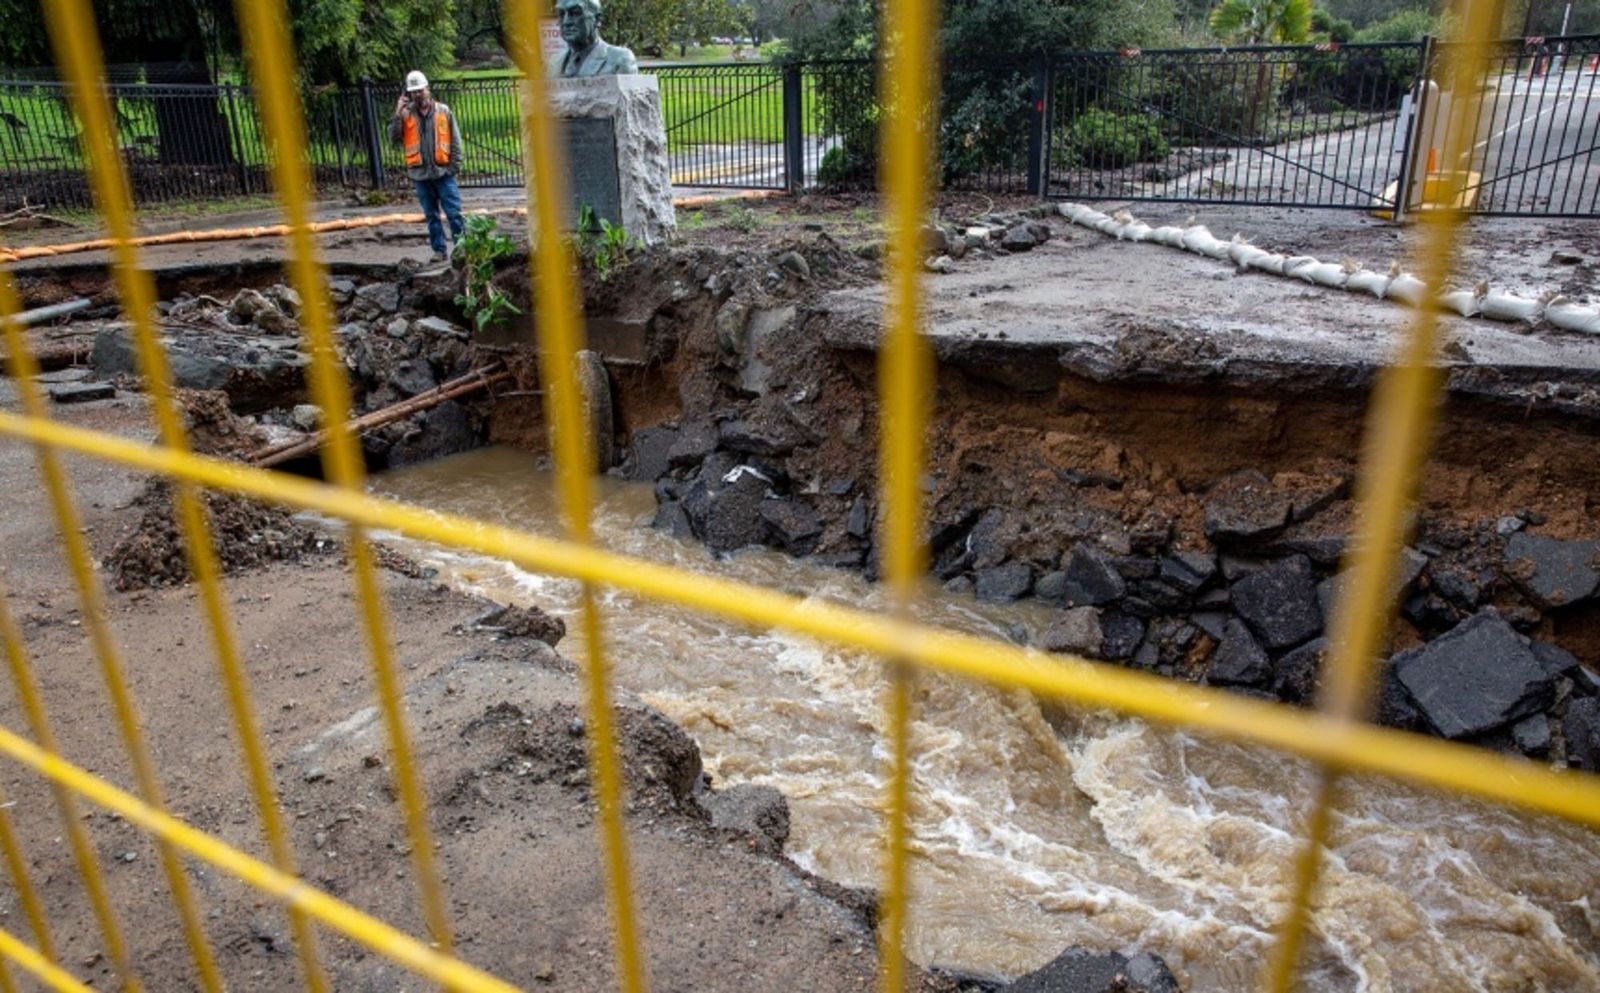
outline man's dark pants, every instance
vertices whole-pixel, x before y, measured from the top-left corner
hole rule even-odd
[[[435,252],[442,254],[448,250],[443,226],[439,216],[442,207],[450,227],[452,243],[459,239],[463,230],[460,194],[454,176],[446,175],[433,180],[414,180],[416,192],[427,221],[430,243]]]

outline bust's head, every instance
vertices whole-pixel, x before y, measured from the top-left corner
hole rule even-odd
[[[558,0],[557,11],[562,38],[571,49],[581,51],[592,47],[598,39],[598,28],[601,17],[601,0]]]

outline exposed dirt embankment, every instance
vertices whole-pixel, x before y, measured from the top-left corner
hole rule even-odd
[[[1342,561],[1358,529],[1352,492],[1375,365],[1302,364],[1191,365],[1178,360],[1205,341],[1130,324],[1106,339],[1022,335],[934,336],[938,360],[926,479],[935,577],[986,600],[1035,597],[1062,607],[1041,645],[1304,704],[1312,701]],[[846,567],[877,569],[875,335],[861,333],[861,310],[838,305],[871,282],[857,255],[818,237],[801,272],[781,245],[764,260],[677,252],[653,257],[620,276],[623,292],[591,301],[591,324],[611,320],[596,304],[614,300],[647,348],[640,362],[614,364],[628,449],[622,472],[656,484],[659,526],[724,551],[763,544]],[[1595,370],[1504,370],[1475,362],[1451,374],[1400,579],[1401,607],[1382,693],[1385,722],[1591,767],[1600,757],[1600,507],[1600,429],[1580,407]],[[1039,246],[1060,228],[1018,215],[980,219],[990,228],[962,263],[1003,283],[1019,228]],[[1575,383],[1567,405],[1520,400],[1537,377]]]

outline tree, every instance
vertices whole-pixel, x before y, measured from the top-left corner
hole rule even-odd
[[[1211,14],[1210,26],[1217,35],[1230,43],[1250,45],[1268,44],[1300,44],[1306,41],[1312,28],[1313,0],[1224,0]],[[1261,111],[1270,100],[1274,77],[1281,70],[1262,56],[1258,62],[1256,84],[1250,98],[1248,113],[1249,135],[1253,137],[1259,133]]]
[[[739,22],[739,12],[733,0],[605,0],[600,31],[607,41],[646,52],[660,52],[672,43],[688,40],[701,41],[723,31],[731,31]]]
[[[942,63],[939,150],[944,178],[950,182],[989,168],[1013,173],[1023,168],[1027,150],[1034,58],[1062,51],[1144,46],[1170,37],[1175,27],[1173,0],[945,0],[940,37]],[[877,115],[869,69],[853,75],[840,70],[818,79],[818,96],[825,125],[839,140],[824,162],[824,182],[861,182],[871,179],[875,168]],[[790,41],[794,58],[868,56],[878,51],[881,26],[879,0],[837,0],[826,23]]]
[[[352,82],[365,76],[396,79],[409,68],[433,69],[449,61],[454,37],[454,0],[290,0],[289,10],[303,85]],[[147,82],[209,85],[242,63],[242,47],[232,0],[94,0],[93,6],[107,62],[131,68]],[[155,101],[158,159],[164,164],[228,164],[234,161],[227,120],[212,93],[173,94]],[[0,36],[0,58],[15,65],[51,65],[54,61],[39,0],[0,0],[0,19],[9,29]]]
[[[1210,16],[1210,27],[1219,37],[1232,44],[1300,44],[1306,41],[1312,28],[1313,0],[1224,0]]]

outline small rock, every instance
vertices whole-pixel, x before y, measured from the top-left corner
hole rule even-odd
[[[1323,621],[1310,562],[1304,556],[1296,556],[1248,574],[1233,584],[1230,591],[1235,609],[1251,626],[1269,649],[1284,649],[1310,639],[1321,629]]]
[[[943,228],[930,225],[923,228],[921,232],[921,241],[924,253],[931,256],[942,255],[950,250],[950,236]]]
[[[392,314],[399,309],[401,296],[399,286],[394,283],[380,282],[362,286],[355,293],[355,301],[380,314]]]
[[[57,383],[47,387],[47,394],[54,403],[69,404],[94,401],[112,398],[116,392],[115,386],[110,382]]]
[[[662,531],[676,538],[688,540],[695,537],[692,522],[687,512],[680,503],[674,501],[659,504],[651,526],[656,530]]]
[[[1206,676],[1207,682],[1220,685],[1264,687],[1270,680],[1273,673],[1271,660],[1244,623],[1231,619],[1226,622],[1221,639]]]
[[[291,318],[298,319],[303,309],[303,303],[301,297],[293,287],[283,284],[278,284],[269,288],[264,295],[281,312]]]
[[[1010,252],[1018,253],[1030,251],[1040,243],[1028,226],[1019,224],[1007,229],[1000,242],[1002,248]]]
[[[292,408],[290,420],[294,427],[303,432],[311,432],[316,430],[321,417],[321,408],[312,404],[299,404]]]
[[[258,314],[272,306],[263,294],[256,290],[247,288],[239,291],[229,305],[228,316],[235,324],[244,325],[252,324]]]
[[[859,494],[853,502],[846,519],[845,528],[847,534],[858,539],[865,539],[869,532],[871,523],[869,502],[866,494]]]
[[[761,517],[767,524],[773,541],[790,555],[799,557],[807,555],[815,549],[823,529],[820,517],[811,506],[798,500],[786,500],[768,499],[761,504]]]
[[[685,423],[680,429],[677,436],[668,453],[669,462],[674,467],[680,467],[698,465],[715,450],[718,439],[717,427],[711,422],[702,420]]]
[[[396,363],[387,379],[388,384],[405,397],[416,396],[434,389],[438,384],[427,361],[406,359]]]
[[[789,454],[794,448],[794,443],[779,432],[763,429],[742,419],[737,419],[723,423],[719,430],[719,443],[724,449],[741,454],[776,458]]]
[[[1102,641],[1098,658],[1121,662],[1131,658],[1145,638],[1146,623],[1138,617],[1120,610],[1106,610],[1100,614]]]
[[[1279,698],[1292,703],[1307,704],[1313,703],[1329,644],[1325,638],[1317,638],[1286,654],[1275,663],[1272,690]]]
[[[1013,561],[998,566],[978,571],[975,576],[975,588],[978,599],[990,602],[1012,602],[1027,594],[1032,584],[1032,569],[1025,563]]]
[[[352,300],[356,291],[356,284],[351,280],[343,278],[337,278],[329,281],[328,288],[333,301],[337,305],[343,306]]]
[[[1511,727],[1511,739],[1517,750],[1523,754],[1532,757],[1543,757],[1548,754],[1552,743],[1552,736],[1549,719],[1543,712],[1528,716]]]
[[[1081,543],[1074,548],[1066,569],[1065,600],[1073,605],[1098,606],[1108,604],[1124,596],[1127,591],[1126,583],[1110,558],[1088,543]]]
[[[1551,264],[1564,265],[1579,265],[1584,261],[1584,257],[1579,253],[1567,250],[1557,250],[1552,253],[1550,260]]]
[[[1204,511],[1204,532],[1216,543],[1264,540],[1277,534],[1287,525],[1292,507],[1292,495],[1276,489],[1260,472],[1249,470],[1232,475],[1218,483],[1209,496]]]
[[[1555,679],[1533,654],[1522,639],[1498,613],[1486,609],[1426,645],[1397,654],[1393,660],[1395,672],[1431,726],[1445,738],[1467,738],[1491,731],[1548,708],[1553,699]]]
[[[1039,599],[1051,603],[1058,604],[1064,602],[1067,583],[1067,576],[1065,571],[1056,570],[1046,573],[1037,580],[1034,587],[1034,596]]]
[[[774,260],[775,264],[780,268],[789,272],[803,280],[809,280],[811,273],[809,264],[803,255],[796,251],[791,250],[778,255]]]
[[[679,432],[675,429],[657,426],[640,429],[634,433],[631,446],[623,468],[623,474],[627,479],[643,482],[652,482],[666,475],[671,469],[671,453],[679,438]]]
[[[1130,958],[1115,951],[1100,953],[1079,946],[1068,949],[1048,964],[1002,988],[1001,993],[1181,993],[1177,982],[1163,961],[1150,953],[1141,953]]]
[[[1570,702],[1563,722],[1567,759],[1569,766],[1592,772],[1600,772],[1600,698],[1586,697]]]
[[[1524,592],[1544,609],[1564,607],[1593,597],[1600,586],[1600,542],[1563,540],[1517,531],[1507,542],[1505,550],[1506,571]]]
[[[763,847],[772,852],[780,851],[790,834],[790,813],[787,801],[782,792],[772,786],[746,783],[737,785],[725,790],[704,794],[698,798],[700,803],[711,815],[713,825],[719,828],[739,831],[766,843]]]
[[[1039,644],[1045,651],[1068,653],[1091,657],[1099,657],[1103,647],[1104,638],[1100,621],[1100,611],[1093,607],[1079,607],[1066,610],[1057,615],[1040,635]]]
[[[1506,516],[1497,520],[1495,527],[1496,533],[1504,536],[1519,532],[1526,526],[1526,522],[1516,516]]]
[[[947,274],[954,270],[954,261],[947,253],[936,256],[930,257],[924,261],[924,267],[927,271],[938,274]]]
[[[449,337],[464,340],[470,337],[465,330],[442,318],[433,316],[420,319],[412,324],[413,329],[428,335],[436,337]]]
[[[959,596],[967,596],[973,593],[975,584],[970,576],[962,575],[949,579],[941,588],[948,594]]]

